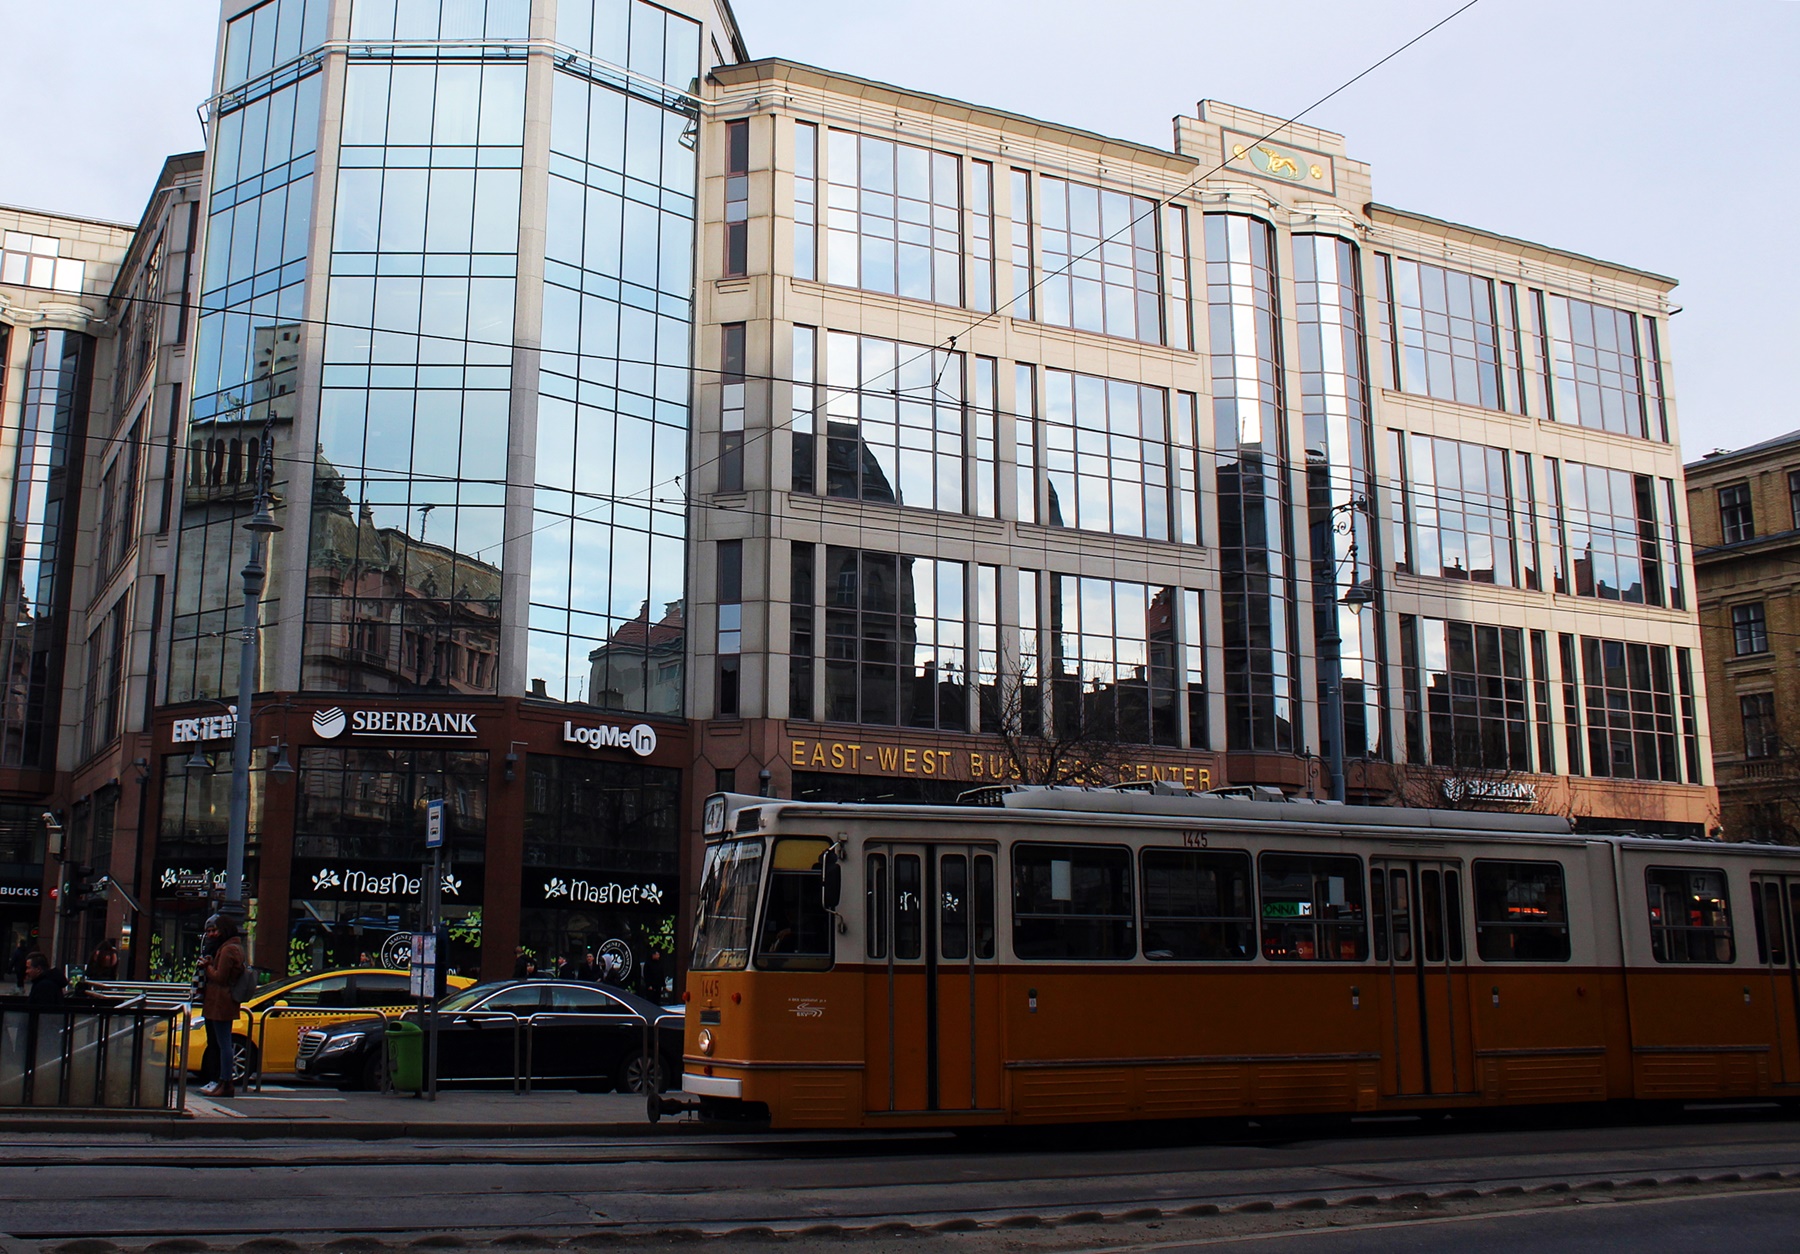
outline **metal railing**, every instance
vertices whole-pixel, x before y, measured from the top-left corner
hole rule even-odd
[[[253,1081],[254,1091],[261,1093],[266,1071],[266,1045],[269,1020],[277,1018],[308,1018],[329,1020],[319,1026],[334,1026],[345,1022],[370,1021],[387,1022],[388,1017],[376,1009],[343,1009],[328,1007],[277,1006],[254,1012],[254,1045],[256,1066],[253,1075],[246,1075],[246,1081]],[[296,1056],[299,1048],[299,1038],[303,1030],[296,1032]]]
[[[91,1004],[32,1005],[19,998],[0,1003],[0,1108],[63,1107],[121,1109],[182,1110],[185,1106],[188,1017],[184,1006],[152,1006],[137,997],[120,1004],[97,1001]]]
[[[526,1095],[532,1093],[537,1031],[539,1020],[555,1020],[565,1027],[570,1020],[580,1021],[583,1016],[568,1011],[544,1010],[525,1015],[507,1011],[475,1011],[453,1012],[448,1019],[508,1025],[511,1031],[512,1081],[514,1095]],[[645,1074],[654,1076],[659,1089],[662,1079],[660,1057],[654,1045],[654,1026],[646,1023],[640,1057],[645,1063]],[[391,1033],[384,1033],[383,1089],[389,1088],[387,1077],[392,1074]],[[453,1080],[497,1080],[503,1077],[496,1076],[448,1077]],[[419,1047],[428,1048],[427,1042],[422,1040]],[[544,1080],[559,1077],[539,1077]]]

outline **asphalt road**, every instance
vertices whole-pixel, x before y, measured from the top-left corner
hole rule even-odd
[[[513,1250],[624,1242],[652,1247],[706,1235],[709,1249],[779,1240],[797,1250],[842,1245],[1024,1251],[1246,1248],[1267,1251],[1614,1249],[1631,1233],[1669,1249],[1671,1233],[1728,1239],[1734,1252],[1800,1248],[1800,1123],[1758,1116],[1711,1122],[1579,1127],[1490,1125],[1453,1133],[1389,1124],[1290,1139],[1216,1129],[1040,1132],[975,1143],[947,1138],[708,1136],[654,1139],[346,1143],[32,1136],[0,1143],[0,1247],[51,1251],[72,1238],[103,1238],[130,1250],[181,1238],[163,1249],[230,1248],[271,1234],[322,1247],[352,1235],[386,1245],[507,1243]],[[62,1254],[99,1254],[106,1247],[83,1244]]]

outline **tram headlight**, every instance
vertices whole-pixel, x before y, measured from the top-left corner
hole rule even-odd
[[[714,1038],[710,1028],[702,1028],[698,1033],[697,1042],[700,1053],[710,1056],[713,1052],[714,1046]]]

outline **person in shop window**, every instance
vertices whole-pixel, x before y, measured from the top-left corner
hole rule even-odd
[[[21,937],[8,963],[8,969],[18,989],[23,992],[26,986],[26,974],[27,962],[33,950],[30,937]]]
[[[88,981],[110,981],[116,979],[119,965],[119,948],[116,940],[112,938],[104,938],[96,948],[88,963],[85,974]]]

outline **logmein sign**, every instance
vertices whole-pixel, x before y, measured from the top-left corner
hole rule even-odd
[[[641,723],[628,728],[619,725],[577,726],[565,720],[563,731],[564,743],[580,744],[593,749],[625,749],[641,757],[647,757],[655,752],[657,745],[656,733],[652,727]]]

